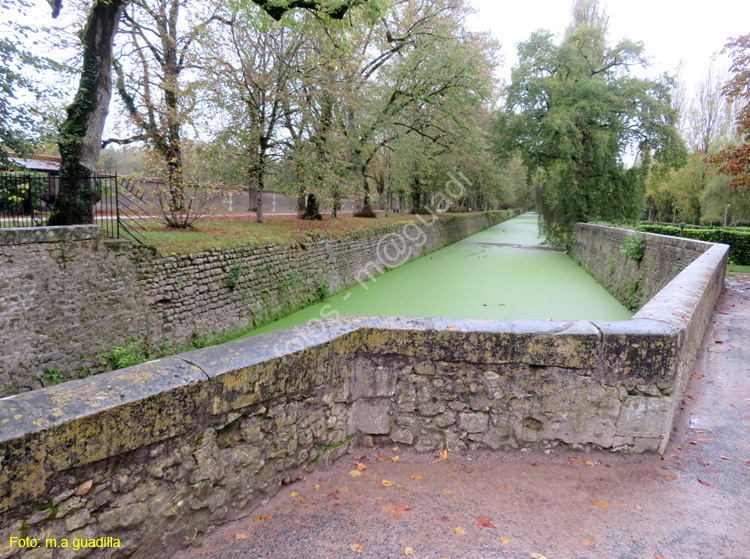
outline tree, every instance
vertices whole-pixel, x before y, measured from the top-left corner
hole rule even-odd
[[[277,155],[283,141],[279,133],[284,124],[293,80],[301,70],[297,54],[302,46],[302,34],[296,21],[267,22],[251,13],[238,13],[236,6],[229,5],[218,15],[216,28],[201,38],[201,50],[198,57],[204,78],[202,85],[207,99],[215,112],[225,115],[229,121],[229,128],[222,136],[232,141],[226,144],[246,165],[250,196],[250,210],[256,211],[256,222],[263,223],[262,197],[269,160]]]
[[[717,153],[707,158],[707,161],[718,166],[721,173],[728,175],[731,179],[728,184],[728,188],[750,188],[750,34],[730,39],[722,52],[729,52],[732,59],[730,71],[733,75],[723,88],[723,93],[728,101],[738,106],[735,124],[739,140],[738,144],[728,146]]]
[[[49,221],[51,225],[79,224],[92,223],[94,207],[99,198],[99,193],[87,178],[96,169],[101,143],[102,134],[111,95],[111,76],[113,40],[118,28],[121,12],[130,0],[95,0],[90,9],[86,23],[80,35],[83,48],[83,67],[78,89],[73,102],[67,109],[67,117],[61,126],[59,147],[61,156],[61,174],[70,177],[82,177],[84,180],[65,180],[60,183],[60,190]],[[343,19],[350,7],[367,3],[369,0],[287,0],[281,3],[276,0],[251,0],[273,18],[279,19],[288,11],[298,8],[316,11],[335,19]],[[62,0],[48,0],[53,10],[53,17],[57,17],[62,6]]]
[[[521,155],[531,177],[538,178],[538,202],[543,228],[552,243],[566,244],[575,222],[598,219],[617,220],[635,217],[640,210],[646,177],[655,161],[668,166],[677,166],[684,159],[684,146],[676,130],[677,112],[670,105],[670,81],[666,76],[659,79],[641,79],[630,76],[630,67],[644,64],[642,44],[625,40],[611,47],[606,42],[607,18],[600,12],[596,0],[578,0],[573,7],[573,21],[561,43],[557,45],[548,31],[536,31],[527,42],[519,44],[519,63],[512,73],[512,82],[507,91],[505,110],[500,113],[496,126],[499,153],[506,158],[516,153]],[[629,155],[635,163],[627,167],[624,161]]]

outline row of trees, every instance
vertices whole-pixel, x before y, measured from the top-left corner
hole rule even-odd
[[[160,172],[169,187],[162,205],[170,226],[188,226],[185,147],[200,150],[203,162],[210,161],[214,178],[235,184],[250,184],[259,223],[263,220],[262,195],[271,168],[291,175],[304,217],[319,218],[318,205],[322,200],[337,213],[342,195],[362,199],[361,215],[372,216],[371,196],[409,198],[415,211],[420,211],[450,172],[462,172],[474,186],[459,204],[475,208],[497,204],[501,186],[489,139],[490,109],[497,96],[493,77],[499,45],[486,35],[469,32],[463,21],[469,9],[465,0],[415,0],[290,2],[236,1],[190,3],[185,0],[121,0],[94,3],[82,34],[83,70],[77,95],[60,130],[59,145],[63,174],[86,177],[97,167],[100,146],[144,142],[160,162]],[[90,222],[96,193],[88,188],[90,181],[77,181],[60,191],[50,224]],[[109,105],[108,90],[114,90],[126,122],[123,137],[102,139],[102,129]]]
[[[337,212],[342,195],[362,200],[362,215],[372,215],[370,197],[407,199],[418,213],[452,173],[462,172],[472,185],[459,205],[474,209],[504,203],[540,210],[545,231],[554,242],[564,243],[576,221],[635,219],[647,210],[652,217],[674,216],[713,217],[730,202],[737,213],[750,210],[748,85],[750,37],[739,37],[726,46],[733,61],[729,77],[712,68],[691,102],[668,75],[650,79],[633,76],[632,67],[645,65],[643,44],[625,40],[612,46],[607,39],[608,20],[596,0],[574,0],[571,23],[561,39],[541,30],[519,45],[519,62],[501,100],[493,76],[500,46],[487,35],[469,32],[464,21],[469,9],[465,0],[243,0],[191,2],[184,0],[114,0],[93,3],[82,33],[83,63],[79,89],[58,134],[63,173],[84,177],[96,168],[101,145],[140,143],[147,146],[167,184],[164,210],[171,226],[187,226],[185,182],[197,177],[250,186],[258,221],[263,221],[262,190],[270,183],[297,193],[302,217],[317,218],[320,201]],[[83,180],[60,193],[51,223],[76,223],[89,221],[96,195]],[[126,123],[119,138],[101,139],[112,89]]]

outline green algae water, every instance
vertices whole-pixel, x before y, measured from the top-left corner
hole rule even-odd
[[[615,299],[582,268],[565,254],[544,250],[541,246],[536,214],[524,214],[415,260],[366,282],[265,326],[239,337],[243,338],[283,329],[309,321],[338,314],[342,316],[411,316],[490,319],[532,319],[617,321],[631,319],[632,313]]]

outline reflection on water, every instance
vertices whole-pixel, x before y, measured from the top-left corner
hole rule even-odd
[[[571,259],[565,254],[541,250],[536,215],[524,214],[397,268],[367,283],[366,287],[358,285],[280,320],[251,332],[244,337],[278,330],[337,313],[343,316],[419,316],[490,319],[596,320],[607,321],[628,320],[633,315]]]

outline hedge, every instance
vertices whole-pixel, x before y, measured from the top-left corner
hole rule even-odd
[[[750,232],[736,231],[724,229],[696,229],[686,228],[682,232],[678,226],[646,225],[640,225],[637,230],[646,232],[673,236],[690,238],[708,242],[725,244],[730,245],[729,260],[733,263],[739,265],[750,265]]]

